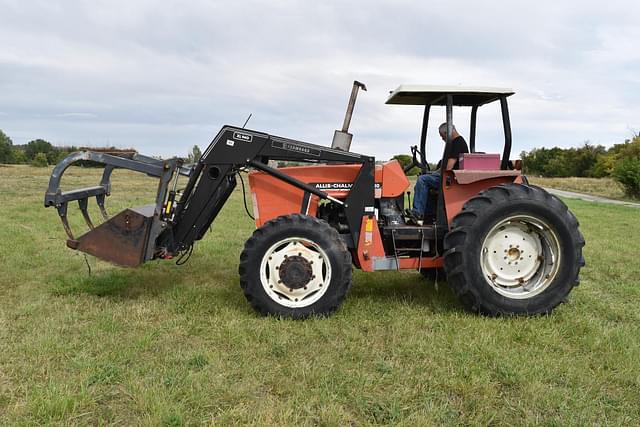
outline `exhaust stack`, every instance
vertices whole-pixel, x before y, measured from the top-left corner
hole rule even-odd
[[[341,130],[335,130],[331,147],[334,149],[338,149],[344,151],[350,151],[350,147],[353,135],[348,132],[349,127],[353,112],[359,88],[366,92],[366,85],[358,81],[354,81],[344,120],[343,125]]]

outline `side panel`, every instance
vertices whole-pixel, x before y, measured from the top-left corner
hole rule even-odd
[[[293,213],[303,213],[316,216],[319,198],[311,194],[308,203],[303,191],[284,182],[266,173],[254,171],[249,174],[249,181],[252,193],[257,228],[276,217]],[[345,199],[349,193],[352,185],[361,168],[361,164],[329,165],[319,165],[299,166],[278,168],[283,172],[303,182],[314,185],[320,190],[338,199]],[[410,185],[399,163],[394,160],[381,165],[376,165],[375,172],[375,197],[396,197],[402,194]]]
[[[260,227],[266,222],[279,216],[294,213],[302,213],[313,216],[317,214],[318,197],[310,194],[307,204],[304,191],[266,173],[254,171],[249,174],[249,181],[253,198],[256,227]],[[346,164],[348,165],[320,165],[278,168],[284,173],[308,184],[315,184],[318,189],[338,199],[344,199],[349,194],[349,189],[357,175],[362,165]]]
[[[410,183],[400,164],[396,159],[383,164],[381,168],[382,182],[382,197],[397,197],[404,193],[410,185]],[[378,166],[376,169],[376,182],[380,182],[378,179]]]
[[[351,185],[355,179],[361,167],[361,164],[329,165],[324,164],[320,165],[314,165],[277,168],[282,172],[301,181],[310,184],[320,184],[315,187],[326,192],[333,197],[340,198],[344,198],[348,193]],[[275,179],[282,182],[276,178],[263,172],[250,172],[250,179],[253,177],[255,183],[255,179],[261,180],[265,178]]]
[[[308,210],[304,205],[305,192],[274,177],[263,172],[250,172],[249,179],[254,207],[254,214],[256,226],[258,228],[268,221],[279,216],[294,213],[305,213],[312,216],[316,216],[318,203],[318,197],[313,195],[309,195]],[[293,175],[299,179],[301,177]]]

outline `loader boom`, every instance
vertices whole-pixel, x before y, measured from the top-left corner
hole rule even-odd
[[[322,146],[283,138],[240,128],[224,126],[203,154],[177,206],[175,223],[161,236],[162,242],[169,252],[174,253],[187,249],[196,240],[200,240],[219,212],[236,185],[235,174],[245,167],[254,167],[304,191],[335,203],[343,204],[352,232],[352,241],[357,241],[361,220],[365,212],[365,206],[374,207],[373,176],[375,161],[373,157],[337,150]],[[339,163],[360,164],[361,168],[352,190],[344,203],[309,185],[268,166],[269,160],[279,160],[316,163],[320,161]]]
[[[52,174],[45,197],[45,207],[55,206],[69,237],[68,246],[120,265],[135,266],[151,259],[172,257],[190,248],[195,241],[202,239],[236,186],[236,174],[248,167],[256,168],[305,192],[340,205],[344,208],[351,232],[347,244],[352,248],[357,243],[363,214],[373,214],[374,198],[374,158],[236,127],[226,126],[221,129],[195,165],[190,168],[184,167],[180,159],[161,160],[139,155],[126,158],[89,151],[73,153],[57,165]],[[279,160],[314,163],[325,162],[360,165],[360,170],[346,199],[341,201],[312,186],[269,166],[269,160]],[[110,176],[116,167],[140,172],[159,179],[158,189],[154,205],[126,211],[112,218],[108,217],[105,207],[105,198],[110,195]],[[64,192],[60,190],[61,178],[68,166],[83,161],[90,161],[106,165],[99,186]],[[77,239],[70,228],[67,218],[68,202],[78,200],[80,209],[90,230]],[[88,216],[88,199],[94,196],[106,222],[96,227]],[[177,201],[172,200],[173,194],[169,187],[180,175],[189,176],[188,183]]]

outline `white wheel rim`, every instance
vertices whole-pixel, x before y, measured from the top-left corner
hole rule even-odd
[[[543,220],[529,216],[519,215],[510,217],[496,224],[489,232],[483,242],[480,257],[482,273],[487,281],[494,290],[504,296],[515,299],[527,299],[539,294],[545,290],[554,280],[559,270],[560,264],[560,247],[558,239],[554,231]]]
[[[320,299],[328,289],[331,279],[331,266],[328,257],[323,249],[313,241],[298,237],[291,237],[280,241],[271,246],[265,253],[262,259],[260,267],[260,279],[264,290],[271,299],[281,305],[292,308],[299,308],[311,305]],[[290,271],[283,275],[280,271]]]

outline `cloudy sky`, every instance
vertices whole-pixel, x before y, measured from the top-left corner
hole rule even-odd
[[[195,143],[204,148],[223,124],[241,125],[250,112],[253,116],[248,128],[320,144],[329,144],[334,130],[340,126],[353,79],[365,82],[370,90],[360,95],[352,123],[353,150],[383,158],[406,151],[419,140],[420,108],[384,105],[388,92],[403,83],[472,85],[510,87],[518,93],[510,99],[515,153],[538,146],[577,146],[586,140],[605,145],[621,142],[640,129],[640,2],[634,1],[392,1],[202,1],[56,1],[0,0],[0,127],[17,145],[39,137],[60,145],[133,147],[148,155],[184,155]],[[499,152],[501,137],[497,104],[479,110],[478,150]],[[439,109],[432,114],[431,153],[442,152],[434,128],[445,116]],[[454,120],[464,135],[468,130],[468,111],[455,111]]]

